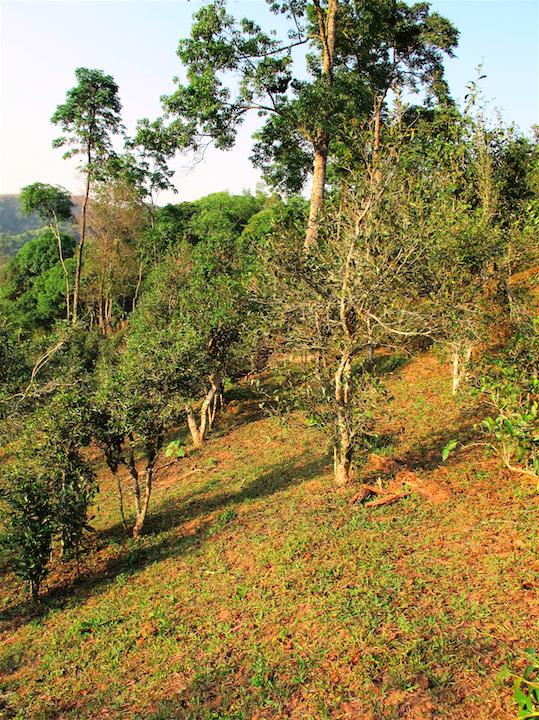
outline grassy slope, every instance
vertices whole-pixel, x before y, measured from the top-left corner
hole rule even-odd
[[[341,495],[333,489],[323,441],[296,416],[286,432],[274,419],[258,419],[245,390],[229,403],[220,435],[210,440],[203,451],[162,472],[155,494],[149,532],[139,544],[124,539],[117,525],[114,486],[104,479],[95,521],[94,551],[72,593],[64,589],[72,570],[52,573],[44,610],[29,615],[20,590],[8,574],[2,580],[4,626],[0,655],[0,716],[19,718],[104,718],[250,720],[269,718],[374,720],[439,718],[489,720],[515,717],[510,688],[495,688],[494,675],[506,661],[519,668],[518,651],[539,642],[537,498],[528,482],[500,470],[496,462],[476,449],[452,456],[446,465],[440,466],[440,451],[450,437],[469,435],[472,420],[463,416],[448,395],[449,379],[430,356],[402,368],[389,382],[394,397],[381,424],[390,442],[364,470],[364,477],[412,483],[415,493],[399,503],[371,510],[350,503],[354,488]],[[181,478],[193,465],[203,471]]]

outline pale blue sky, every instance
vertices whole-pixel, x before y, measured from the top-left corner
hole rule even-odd
[[[112,75],[119,85],[126,125],[132,130],[137,119],[144,116],[154,117],[160,113],[159,96],[173,89],[172,77],[181,73],[181,66],[175,53],[178,39],[189,34],[191,15],[203,2],[128,0],[123,1],[95,0],[90,2],[35,0],[3,0],[1,4],[0,57],[1,101],[0,126],[0,192],[18,192],[23,185],[36,181],[59,183],[76,193],[81,191],[81,181],[76,172],[76,160],[63,161],[59,150],[52,150],[51,141],[58,133],[48,121],[56,106],[64,100],[66,90],[75,84],[74,69],[80,66],[99,68]],[[515,121],[524,131],[539,121],[538,98],[539,72],[539,2],[535,0],[440,0],[431,3],[433,8],[450,18],[462,33],[457,58],[447,62],[447,76],[454,96],[462,100],[467,81],[475,77],[475,68],[481,61],[488,77],[483,86],[486,97],[501,110],[506,121]],[[249,164],[250,136],[258,123],[254,115],[245,124],[234,151],[226,153],[209,150],[204,161],[193,167],[190,157],[179,158],[174,164],[178,200],[188,200],[222,189],[238,192],[245,188],[254,188],[259,175]],[[265,0],[235,0],[229,4],[236,14],[255,18],[264,28],[275,27],[276,18],[268,12]],[[171,199],[170,195],[162,194],[159,202]]]

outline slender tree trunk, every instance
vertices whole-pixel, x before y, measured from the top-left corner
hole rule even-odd
[[[104,330],[104,335],[106,335],[112,327],[112,305],[110,297],[110,286],[106,289],[105,302],[105,312],[104,317],[105,321]]]
[[[216,385],[217,389],[212,402],[209,412],[210,430],[212,429],[218,412],[223,409],[223,384],[221,379],[217,377],[216,381]]]
[[[104,274],[102,271],[99,283],[98,294],[98,325],[101,331],[102,335],[105,335],[105,331],[104,310]]]
[[[142,509],[141,500],[141,495],[138,470],[137,469],[135,460],[133,443],[134,443],[133,437],[130,433],[129,438],[129,450],[127,454],[127,462],[126,462],[132,482],[135,510],[136,518],[140,515]]]
[[[135,522],[132,533],[134,538],[140,537],[144,526],[148,511],[152,488],[153,480],[153,465],[156,459],[153,459],[148,465],[145,472],[145,480],[144,497],[139,510],[137,513]]]
[[[57,241],[58,245],[59,257],[64,273],[65,277],[66,293],[66,318],[69,323],[71,314],[70,309],[70,293],[69,276],[67,268],[65,264],[62,245],[61,236],[58,220],[55,215],[54,220],[54,226],[53,230],[56,236]]]
[[[194,412],[190,404],[188,402],[185,407],[187,418],[188,425],[192,438],[195,448],[200,448],[202,444],[202,440],[198,426],[195,417]]]
[[[144,480],[144,497],[137,511],[135,523],[133,529],[133,537],[136,538],[140,537],[145,523],[148,511],[153,483],[153,478],[155,463],[157,459],[157,450],[160,445],[160,438],[154,438],[146,444],[146,466]]]
[[[344,353],[335,375],[336,428],[336,433],[334,449],[334,472],[336,484],[341,486],[349,483],[351,466],[352,450],[352,440],[350,430],[350,374],[351,368],[350,357],[348,353]]]
[[[381,112],[383,101],[379,96],[375,96],[374,103],[374,128],[373,151],[373,159],[375,165],[378,159],[381,142]]]
[[[125,531],[127,527],[125,515],[123,497],[123,491],[121,479],[118,473],[115,472],[117,483],[118,494],[119,500],[119,508],[122,526]]]
[[[142,280],[143,265],[140,261],[137,282],[132,302],[132,311],[134,311],[136,307],[139,292]],[[152,226],[153,228],[153,223]]]
[[[81,222],[81,235],[77,253],[72,310],[72,324],[75,325],[78,319],[78,309],[80,290],[80,285],[83,257],[83,252],[86,235],[87,214],[87,210],[89,199],[91,183],[91,150],[88,146],[87,153],[87,159],[88,163],[86,179],[86,187],[84,200],[82,209]]]
[[[460,385],[466,376],[466,372],[467,366],[471,358],[473,349],[471,343],[465,343],[463,348],[460,344],[456,344],[453,346],[452,357],[452,394],[455,396]]]

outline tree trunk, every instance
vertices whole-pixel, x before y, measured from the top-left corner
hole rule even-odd
[[[54,225],[53,230],[56,236],[57,241],[58,245],[59,257],[64,273],[65,277],[66,293],[66,318],[69,323],[71,314],[70,309],[70,293],[69,276],[67,268],[64,261],[62,245],[61,236],[59,225],[57,218],[54,215]]]
[[[127,530],[127,527],[125,515],[123,497],[123,490],[122,486],[121,479],[117,472],[115,472],[117,482],[117,486],[119,499],[119,507],[122,526],[124,530]]]
[[[72,311],[72,324],[76,325],[78,318],[78,307],[80,291],[80,285],[83,257],[83,252],[86,235],[87,210],[90,192],[91,178],[91,150],[88,146],[87,153],[88,166],[87,168],[85,196],[82,209],[81,222],[81,235],[77,253],[74,287]]]
[[[100,278],[98,290],[98,300],[97,304],[98,310],[98,326],[103,336],[105,335],[104,307],[104,274],[102,271]]]
[[[198,426],[191,406],[188,402],[185,406],[187,417],[188,426],[191,433],[192,438],[195,448],[199,448],[202,444],[202,440]]]
[[[186,404],[185,408],[187,416],[188,425],[193,441],[194,446],[197,448],[201,447],[208,431],[212,429],[217,410],[218,404],[222,402],[222,378],[220,373],[217,371],[208,376],[211,386],[202,404],[200,411],[200,423],[197,425],[195,414],[190,404]]]
[[[140,537],[144,526],[148,510],[152,488],[153,480],[153,466],[155,461],[155,457],[153,460],[149,461],[145,473],[145,483],[144,498],[142,504],[137,512],[136,518],[132,533],[134,538]]]
[[[377,95],[374,101],[374,133],[373,154],[373,158],[376,163],[378,157],[381,141],[381,110],[382,104],[380,100]]]
[[[320,212],[322,208],[324,199],[328,155],[330,138],[327,130],[321,130],[313,143],[313,181],[311,193],[309,216],[303,250],[308,251],[317,243],[320,221]],[[314,0],[314,6],[317,19],[322,47],[322,76],[329,88],[332,86],[333,80],[334,51],[335,47],[335,26],[338,0],[328,0],[326,11],[322,10],[319,0]]]
[[[104,334],[105,336],[111,331],[112,327],[112,305],[110,297],[110,285],[107,289],[105,297],[105,305],[104,318],[105,322],[104,327]]]
[[[373,162],[375,175],[375,179],[379,181],[381,177],[380,170],[378,166],[379,155],[381,143],[381,112],[383,104],[383,98],[377,95],[374,100],[374,127],[373,150]]]
[[[127,467],[132,480],[135,509],[136,516],[138,517],[141,512],[141,496],[139,478],[138,470],[137,469],[134,454],[133,437],[130,433],[129,438],[129,450],[127,454]]]
[[[466,376],[466,372],[467,366],[471,358],[473,348],[470,343],[465,343],[463,347],[458,343],[453,346],[452,359],[452,394],[456,395],[459,386]]]
[[[309,215],[304,245],[304,250],[309,251],[317,243],[320,223],[320,213],[324,202],[328,149],[329,141],[326,133],[314,147],[314,156],[313,177],[310,201],[310,206]]]
[[[344,485],[349,483],[352,457],[352,439],[350,429],[350,377],[351,365],[349,353],[344,352],[335,375],[336,428],[336,432],[334,448],[334,469],[335,481],[337,485]]]
[[[128,465],[131,474],[134,480],[134,488],[136,515],[135,521],[132,532],[134,538],[140,537],[146,520],[152,490],[154,469],[157,458],[157,449],[160,445],[160,439],[155,437],[147,442],[145,449],[146,451],[146,466],[144,476],[144,497],[141,498],[139,479],[139,475],[136,469],[132,445],[128,457]]]
[[[349,484],[351,478],[350,474],[351,466],[351,462],[346,456],[340,457],[340,453],[335,453],[334,471],[335,485],[342,486]]]
[[[134,311],[136,307],[139,292],[142,281],[143,264],[139,261],[139,266],[137,282],[135,289],[134,295],[132,301],[132,311]],[[152,229],[153,227],[153,220],[152,222]]]

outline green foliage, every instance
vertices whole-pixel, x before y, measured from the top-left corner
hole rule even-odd
[[[58,392],[45,407],[37,413],[31,423],[32,431],[40,440],[36,450],[39,462],[49,475],[54,491],[54,512],[57,531],[61,538],[63,551],[78,557],[85,530],[90,529],[88,523],[88,511],[95,491],[94,476],[88,464],[80,454],[80,449],[88,444],[90,437],[90,415],[87,401],[82,393]]]
[[[513,698],[519,709],[517,718],[524,720],[539,717],[539,659],[533,648],[528,648],[525,652],[527,664],[522,675],[517,675],[511,672],[508,667],[504,667],[497,676],[497,681],[500,683],[513,678]]]
[[[86,164],[86,172],[95,173],[102,162],[110,155],[112,148],[110,135],[122,129],[120,117],[121,105],[118,94],[118,87],[112,77],[99,70],[78,67],[74,73],[78,84],[66,92],[66,102],[58,106],[51,119],[52,124],[59,125],[64,135],[53,142],[54,147],[68,146],[64,156],[68,158],[78,154],[82,155]]]
[[[23,246],[23,245],[36,237],[36,230],[28,230],[28,231],[15,235],[10,235],[0,230],[0,273],[5,265],[6,266],[9,261]]]
[[[38,327],[50,328],[55,320],[65,316],[65,275],[59,259],[57,238],[51,228],[41,232],[39,236],[24,245],[6,267],[0,287],[0,304],[11,326],[28,332]],[[70,235],[62,234],[61,239],[66,268],[70,277],[74,275],[74,261],[71,257],[76,247],[75,240]]]
[[[482,421],[481,428],[485,436],[498,452],[506,466],[523,472],[537,479],[539,487],[539,328],[537,322],[523,325],[504,351],[485,359],[483,372],[476,387],[481,397],[494,412]]]
[[[70,219],[72,214],[72,205],[70,197],[66,190],[60,187],[37,182],[31,185],[24,187],[21,191],[20,200],[22,213],[27,216],[36,213],[45,221],[50,225]]]
[[[36,277],[56,266],[59,260],[57,242],[52,230],[44,230],[36,239],[24,245],[9,265],[8,272],[14,284],[18,293],[25,291]],[[75,247],[75,241],[70,235],[62,235],[62,241],[65,257],[72,257]]]
[[[51,500],[48,480],[28,466],[15,466],[2,476],[5,487],[0,498],[5,507],[6,531],[2,538],[2,543],[12,555],[14,572],[22,580],[29,583],[33,600],[37,599],[41,583],[46,576],[55,526],[53,504]]]
[[[183,443],[179,440],[175,440],[168,443],[166,447],[165,452],[166,457],[171,457],[175,459],[184,457],[186,452]]]
[[[448,458],[451,453],[455,450],[458,444],[458,439],[452,439],[446,444],[442,450],[441,455],[442,461],[445,462]]]
[[[42,220],[36,213],[30,216],[26,216],[21,212],[20,199],[19,195],[0,195],[0,232],[2,236],[16,236],[21,234],[25,234],[42,226]]]
[[[528,663],[522,676],[515,679],[514,686],[514,697],[519,707],[519,712],[518,717],[524,720],[535,717],[539,717],[539,658],[531,647],[526,653]]]
[[[273,12],[286,16],[290,25],[286,39],[279,40],[275,31],[267,32],[250,19],[236,20],[222,0],[205,5],[195,16],[190,37],[179,41],[178,54],[187,71],[187,83],[179,84],[175,92],[164,100],[165,111],[172,119],[166,129],[161,121],[155,132],[157,136],[167,138],[172,153],[176,146],[200,149],[210,136],[219,149],[230,149],[247,112],[254,110],[267,119],[256,137],[252,159],[272,185],[297,192],[302,188],[312,167],[313,153],[332,142],[329,155],[337,154],[350,126],[370,116],[375,98],[383,102],[389,89],[427,87],[433,97],[447,98],[447,87],[443,80],[442,55],[452,55],[459,35],[450,23],[422,2],[413,6],[381,0],[365,3],[342,2],[337,5],[335,45],[329,72],[322,69],[325,46],[320,28],[326,21],[328,3],[269,2]],[[295,77],[292,48],[303,45],[309,49],[305,56],[309,78],[305,80]],[[232,91],[230,79],[233,75],[239,79]]]
[[[82,394],[60,391],[27,418],[14,467],[9,466],[2,477],[3,497],[6,506],[7,544],[15,559],[15,567],[19,577],[30,582],[32,594],[36,599],[42,581],[47,575],[53,539],[57,537],[61,544],[62,556],[79,558],[85,532],[89,530],[88,513],[96,488],[93,473],[87,461],[82,458],[79,450],[89,442],[89,415],[87,402]]]
[[[2,323],[0,323],[0,418],[4,419],[5,415],[9,412],[13,405],[12,397],[17,391],[27,376],[28,370],[27,364],[28,360],[24,348],[16,334]],[[0,433],[1,438],[4,433]]]

